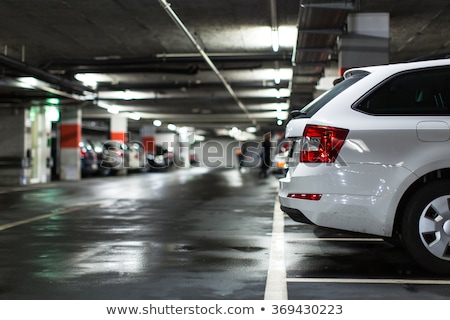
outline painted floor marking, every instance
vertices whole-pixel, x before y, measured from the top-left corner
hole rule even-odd
[[[1,225],[0,226],[0,231],[6,230],[14,227],[29,223],[40,220],[46,219],[54,216],[61,215],[69,213],[76,211],[81,210],[86,207],[97,205],[102,208],[109,206],[111,201],[105,200],[101,201],[96,201],[83,204],[85,205],[61,209],[54,210],[50,213],[39,215],[34,217],[13,222]]]
[[[357,284],[405,284],[428,285],[450,285],[450,280],[428,279],[375,279],[373,278],[369,279],[347,278],[288,278],[286,282],[293,283],[334,283]]]
[[[273,223],[269,265],[267,278],[264,299],[267,300],[288,300],[286,276],[286,268],[284,252],[284,214],[280,208],[278,197],[276,197],[274,209]]]
[[[367,279],[359,278],[287,278],[286,283],[314,283],[359,284],[401,284],[424,285],[450,285],[450,280],[428,279],[395,279],[371,278]],[[296,238],[286,239],[287,242],[317,242],[323,241],[336,242],[383,242],[383,238],[341,238],[338,237],[334,238]]]
[[[312,241],[310,242],[319,241],[340,242],[381,242],[385,241],[381,238],[341,238],[337,237],[335,238],[286,238],[287,243],[288,242],[293,242]]]
[[[73,208],[69,208],[62,210],[57,211],[46,214],[44,214],[27,219],[16,221],[11,223],[3,224],[5,225],[0,225],[0,231],[1,231],[15,227],[21,225],[36,221],[49,218],[55,216],[64,214],[68,213],[82,209],[82,207],[75,207]]]

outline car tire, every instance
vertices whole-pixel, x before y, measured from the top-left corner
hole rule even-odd
[[[402,224],[402,238],[406,249],[417,263],[426,269],[435,273],[444,274],[450,274],[450,180],[439,180],[427,184],[417,191],[411,198],[405,209]]]
[[[104,177],[109,176],[111,175],[112,171],[110,167],[100,166],[98,171],[100,176]]]

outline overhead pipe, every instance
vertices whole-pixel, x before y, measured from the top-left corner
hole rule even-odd
[[[53,60],[39,67],[48,72],[51,70],[62,70],[73,73],[125,73],[129,72],[136,73],[145,72],[193,75],[197,73],[201,67],[197,65],[205,61],[199,53],[175,54],[160,53],[152,57],[130,58],[115,58],[100,60],[96,59],[86,60]],[[226,63],[228,62],[245,63],[245,68],[257,69],[262,67],[264,63],[277,60],[283,63],[290,63],[291,59],[291,55],[285,52],[272,54],[248,53],[229,54],[225,53],[209,53],[208,56],[216,63]],[[179,66],[170,67],[170,64],[178,64],[176,63],[191,64],[185,67]],[[232,69],[240,69],[233,65]]]
[[[24,74],[24,76],[31,76],[39,80],[52,84],[60,86],[62,90],[72,91],[80,94],[84,94],[85,92],[94,93],[94,90],[81,84],[71,80],[63,78],[59,76],[50,73],[38,68],[29,65],[25,63],[9,57],[3,54],[0,54],[0,64],[8,68],[15,70]]]
[[[161,53],[154,56],[156,57],[122,58],[113,58],[95,59],[87,60],[83,59],[77,60],[73,59],[67,60],[62,59],[49,61],[44,65],[40,68],[44,70],[65,69],[71,69],[84,71],[85,68],[96,70],[97,68],[118,67],[142,67],[147,65],[160,64],[168,61],[172,62],[195,63],[205,61],[199,53]],[[209,53],[208,57],[217,62],[252,62],[256,63],[275,60],[288,61],[291,59],[291,55],[285,52],[279,53],[263,54],[265,53],[222,53]]]
[[[247,116],[254,126],[257,122],[254,120],[249,112],[232,88],[225,78],[220,72],[210,58],[196,40],[191,33],[170,6],[170,4],[165,0],[158,0],[160,4],[172,19],[194,45],[203,58],[220,80],[223,84],[229,93],[233,98],[239,107]]]

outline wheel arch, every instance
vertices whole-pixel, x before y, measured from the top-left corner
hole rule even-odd
[[[446,180],[450,180],[450,168],[442,168],[430,172],[425,174],[420,177],[413,183],[409,187],[404,193],[401,198],[398,205],[396,210],[393,228],[392,236],[395,238],[399,238],[402,232],[401,227],[404,212],[408,202],[415,193],[421,188],[427,184],[434,181],[446,179]]]

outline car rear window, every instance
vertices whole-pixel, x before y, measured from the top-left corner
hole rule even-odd
[[[311,117],[335,97],[361,79],[369,74],[368,72],[360,72],[347,78],[337,84],[332,88],[321,95],[308,104],[300,110],[301,115],[298,117],[307,117],[307,118]]]
[[[436,68],[421,70],[410,71],[396,75],[385,82],[374,90],[367,96],[355,105],[355,109],[373,115],[450,115],[450,67]]]

